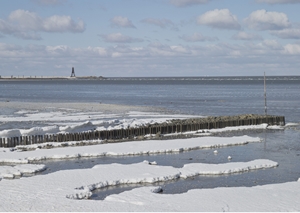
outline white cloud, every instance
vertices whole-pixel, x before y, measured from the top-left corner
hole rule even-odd
[[[140,42],[144,41],[142,39],[130,37],[131,36],[126,36],[120,33],[111,33],[113,34],[100,35],[105,42],[114,43],[127,43]]]
[[[85,30],[85,26],[83,22],[81,20],[76,23],[75,22],[70,16],[60,16],[54,15],[44,20],[43,25],[43,27],[44,31],[49,32],[71,32],[75,33],[78,32],[82,32]]]
[[[178,37],[188,42],[197,42],[212,41],[216,41],[219,39],[215,37],[204,36],[200,33],[194,33],[193,35],[187,36],[189,35],[185,35]]]
[[[12,35],[19,38],[28,39],[33,39],[37,40],[42,38],[36,33],[40,32],[59,32],[61,33],[66,32],[79,33],[85,31],[85,24],[80,19],[77,23],[69,16],[61,16],[55,15],[44,19],[40,17],[35,13],[24,10],[16,10],[11,12],[7,20],[0,19],[0,30],[3,34]]]
[[[203,14],[197,18],[197,23],[201,25],[206,25],[211,27],[214,28],[224,29],[237,30],[241,28],[240,24],[238,22],[237,17],[230,13],[231,12],[227,9],[223,9],[219,10],[220,9],[214,9],[216,10],[209,11]]]
[[[14,36],[18,38],[21,38],[25,40],[41,40],[42,38],[38,33],[32,32],[17,32],[13,33]]]
[[[52,55],[62,55],[66,56],[66,53],[67,55],[70,49],[68,46],[64,45],[59,45],[57,46],[46,46],[45,51],[46,49],[46,52]]]
[[[260,40],[264,39],[260,36],[255,34],[250,34],[243,31],[241,31],[231,37],[234,39],[237,40]]]
[[[252,29],[259,30],[278,30],[290,27],[291,25],[286,14],[285,13],[275,12],[268,12],[265,10],[258,10],[253,12],[244,20],[248,27]]]
[[[283,39],[300,39],[300,29],[290,28],[289,29],[285,29],[277,31],[272,31],[271,34]]]
[[[143,19],[142,22],[145,23],[154,25],[158,26],[162,28],[165,28],[174,26],[174,24],[171,20],[167,19],[159,19],[149,18],[145,18],[147,19]]]
[[[91,52],[99,55],[100,56],[107,56],[108,54],[107,50],[105,48],[101,47],[90,47],[90,45],[87,49],[88,52]]]
[[[9,34],[14,32],[15,30],[13,28],[13,26],[12,26],[5,21],[1,19],[0,20],[0,32],[4,33],[5,34]]]
[[[295,55],[300,55],[300,45],[298,44],[288,44],[284,46],[284,51],[286,54]]]
[[[281,44],[276,40],[265,40],[259,45],[261,45],[269,49],[274,50],[282,50],[283,48]]]
[[[182,7],[191,6],[195,5],[208,3],[211,0],[170,0],[170,3],[178,7]]]
[[[261,3],[276,4],[291,4],[300,3],[300,0],[256,0],[256,2]]]
[[[127,17],[117,16],[115,16],[112,20],[111,18],[111,22],[112,26],[122,27],[129,28],[136,28],[132,23]]]
[[[42,19],[39,17],[34,13],[28,11],[22,10],[19,9],[19,10],[12,11],[8,17],[8,20],[7,25],[11,25],[11,27],[21,31],[23,30],[27,31],[36,30],[42,27]]]

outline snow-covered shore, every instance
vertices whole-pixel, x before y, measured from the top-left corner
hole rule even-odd
[[[216,211],[300,211],[300,181],[249,187],[222,187],[211,189],[194,189],[181,194],[170,194],[158,193],[163,189],[159,187],[145,187],[142,183],[153,183],[181,179],[202,175],[219,175],[238,174],[255,170],[259,173],[263,170],[275,170],[281,163],[263,158],[259,158],[244,162],[231,162],[227,155],[216,164],[206,163],[188,163],[179,168],[170,166],[163,166],[156,162],[145,161],[126,165],[113,163],[96,165],[91,168],[82,169],[62,170],[43,175],[38,175],[30,177],[19,177],[23,174],[33,173],[47,169],[39,160],[64,159],[87,157],[130,156],[164,154],[172,154],[200,149],[207,149],[218,156],[218,149],[222,147],[246,145],[250,143],[259,143],[263,140],[258,137],[241,136],[233,137],[214,137],[209,134],[221,131],[235,131],[247,129],[275,129],[279,127],[269,127],[265,124],[254,126],[233,127],[202,132],[189,132],[185,134],[199,134],[203,137],[185,139],[133,141],[121,143],[103,144],[99,140],[96,145],[74,146],[74,142],[68,142],[69,147],[59,143],[49,143],[27,146],[33,151],[20,151],[16,149],[0,148],[0,163],[8,163],[13,165],[0,165],[0,211],[75,211],[79,212],[100,211],[110,212],[129,211]],[[0,120],[5,124],[13,122],[39,122],[39,126],[28,128],[7,129],[0,131],[1,136],[10,136],[14,134],[31,134],[41,131],[46,134],[52,131],[54,133],[66,131],[85,131],[91,128],[121,128],[127,126],[133,126],[165,121],[174,118],[186,118],[190,116],[133,111],[139,109],[122,106],[95,104],[88,105],[84,104],[71,104],[63,108],[64,104],[55,104],[55,109],[48,109],[44,112],[40,104],[29,104],[27,108],[20,107],[10,116],[0,116]],[[103,200],[92,200],[88,199],[95,189],[99,189],[109,186],[125,185],[130,183],[141,184],[141,187],[118,194],[109,195]],[[11,103],[3,103],[7,108]],[[116,106],[116,112],[110,109]],[[51,147],[53,149],[42,149]]]
[[[191,115],[169,114],[154,112],[149,112],[152,108],[148,107],[144,107],[121,105],[94,103],[31,103],[9,102],[1,102],[0,105],[0,116],[0,138],[25,136],[34,135],[39,135],[63,133],[70,133],[94,130],[105,130],[126,128],[142,126],[144,125],[164,122],[169,119],[184,119],[194,117],[196,117]],[[159,109],[154,110],[159,111]]]
[[[28,163],[31,161],[35,161],[57,159],[64,159],[84,157],[93,157],[116,156],[144,155],[164,153],[175,153],[197,149],[212,148],[218,148],[227,146],[244,145],[250,142],[261,142],[260,138],[255,138],[247,136],[242,136],[238,137],[232,137],[228,138],[224,137],[206,137],[185,139],[167,140],[163,141],[159,140],[151,140],[130,142],[94,145],[90,146],[85,146],[64,148],[46,149],[37,149],[34,151],[18,152],[20,151],[12,151],[8,148],[4,148],[0,149],[0,163]]]
[[[259,159],[247,162],[229,162],[225,158],[222,164],[205,164],[199,163],[187,164],[180,168],[156,165],[156,162],[144,162],[127,165],[115,164],[97,165],[89,169],[63,170],[45,175],[40,175],[12,180],[2,179],[0,183],[1,192],[0,199],[3,201],[0,206],[0,211],[296,211],[300,209],[299,194],[300,182],[294,182],[253,187],[249,188],[239,187],[191,190],[182,194],[157,194],[161,189],[157,187],[141,187],[115,195],[108,196],[103,201],[85,200],[76,200],[90,197],[94,189],[123,184],[138,183],[148,183],[161,182],[200,175],[222,175],[275,167],[279,163],[265,159]],[[249,142],[259,142],[260,139],[246,136],[238,137],[207,137],[158,141],[148,141],[130,142],[115,144],[103,144],[81,147],[71,147],[20,152],[3,149],[0,156],[4,163],[6,158],[13,162],[18,160],[35,159],[47,156],[51,156],[55,153],[57,158],[64,158],[72,156],[80,150],[87,156],[91,156],[100,151],[115,155],[122,154],[142,154],[149,153],[149,150],[159,150],[164,152],[168,150],[187,151],[197,148],[206,148],[213,147],[212,151],[219,146],[229,146],[245,144]],[[38,166],[30,164],[25,165],[43,169],[42,165]],[[7,168],[4,177],[9,177]],[[21,172],[23,164],[18,168]],[[2,168],[2,174],[5,173]]]
[[[144,187],[116,195],[108,196],[104,201],[82,200],[75,200],[69,198],[82,198],[90,196],[93,189],[113,185],[135,183],[150,183],[169,180],[178,178],[183,174],[195,175],[195,172],[206,170],[208,165],[201,164],[197,165],[190,165],[179,169],[167,166],[151,165],[147,162],[136,163],[138,164],[126,165],[117,164],[103,165],[98,165],[91,169],[66,170],[53,173],[43,176],[37,176],[15,180],[9,180],[3,179],[0,183],[1,191],[0,198],[2,202],[0,206],[0,211],[159,211],[195,211],[196,209],[203,211],[212,210],[217,211],[221,211],[220,205],[224,205],[228,194],[237,198],[242,194],[235,193],[235,190],[242,191],[238,188],[232,188],[224,191],[223,196],[219,194],[219,198],[224,200],[219,204],[214,198],[204,206],[199,203],[199,194],[204,193],[207,195],[206,199],[215,194],[214,190],[219,190],[221,189],[207,190],[192,190],[187,193],[174,195],[169,195],[155,194],[158,189],[151,187]],[[224,171],[219,174],[231,172],[240,172],[251,169],[270,168],[278,165],[277,163],[267,160],[256,160],[256,161],[240,163],[228,163],[211,167],[206,173],[216,174],[216,172]],[[247,202],[247,196],[243,202],[234,204],[231,208],[241,206]],[[186,201],[178,203],[179,199],[187,200]],[[188,198],[190,206],[186,204]],[[250,190],[253,194],[256,190]],[[273,185],[274,189],[279,186]],[[287,196],[293,195],[289,192]],[[161,199],[166,200],[164,204]],[[299,186],[294,183],[289,184]],[[263,190],[258,187],[257,190]]]

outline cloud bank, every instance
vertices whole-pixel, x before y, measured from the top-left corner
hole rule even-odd
[[[167,45],[160,43],[152,43],[147,46],[128,46],[121,42],[115,42],[121,45],[106,47],[96,46],[92,46],[85,48],[74,48],[63,45],[52,46],[30,45],[25,47],[0,43],[0,61],[2,70],[9,70],[9,74],[20,75],[27,70],[34,75],[39,75],[39,71],[47,71],[53,75],[69,75],[70,67],[75,66],[80,70],[85,70],[89,75],[116,76],[164,76],[172,70],[172,76],[181,76],[184,69],[184,76],[201,76],[208,72],[214,73],[214,75],[233,75],[239,74],[240,75],[259,75],[262,69],[267,69],[270,74],[280,74],[284,69],[287,75],[296,71],[300,65],[299,57],[300,55],[300,45],[291,43],[282,45],[275,40],[264,40],[256,44],[254,43],[236,44],[220,43],[204,45]],[[15,68],[10,67],[13,62]],[[5,71],[0,74],[5,75]]]
[[[47,18],[43,18],[39,16],[35,13],[24,10],[19,9],[14,11],[10,13],[7,20],[0,19],[0,32],[4,34],[11,35],[19,38],[37,40],[42,39],[38,32],[63,33],[67,32],[74,33],[80,33],[84,32],[85,28],[85,23],[81,20],[76,22],[69,16],[62,16],[54,15]]]

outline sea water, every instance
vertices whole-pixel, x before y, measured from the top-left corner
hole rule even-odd
[[[10,101],[27,102],[64,102],[105,103],[126,105],[149,106],[161,107],[179,113],[208,116],[232,115],[243,114],[265,114],[264,89],[264,82],[262,77],[193,77],[181,78],[109,78],[105,80],[20,80],[0,81],[0,102]],[[300,76],[294,76],[284,77],[267,77],[266,85],[267,91],[267,113],[273,115],[281,115],[285,116],[288,122],[299,122],[300,112]],[[0,109],[2,114],[11,113],[13,109]]]
[[[110,78],[106,80],[20,80],[0,81],[0,102],[66,103],[99,103],[144,106],[163,109],[167,112],[204,116],[215,116],[245,114],[265,114],[264,89],[263,77],[189,77],[187,78]],[[266,85],[267,109],[267,114],[285,116],[287,123],[295,123],[299,125],[282,130],[266,130],[242,132],[224,133],[220,136],[247,135],[261,138],[265,142],[232,147],[222,148],[216,156],[211,149],[194,151],[171,155],[161,155],[126,157],[109,157],[90,159],[77,159],[71,160],[42,162],[49,167],[43,174],[63,169],[90,168],[97,164],[121,163],[128,164],[145,160],[156,161],[161,165],[180,167],[188,163],[224,163],[224,159],[229,155],[233,156],[232,161],[248,161],[256,159],[269,159],[280,163],[278,168],[232,175],[220,176],[203,176],[159,184],[163,185],[164,193],[181,193],[194,188],[212,188],[217,187],[248,186],[295,181],[300,177],[299,163],[300,159],[300,76],[290,76],[286,77],[267,77]],[[111,187],[94,194],[94,199],[103,199],[106,195],[138,187],[138,185]],[[12,108],[0,108],[0,114],[12,116],[16,109]],[[9,124],[0,124],[1,129],[18,128],[18,122],[9,122]],[[32,124],[28,123],[28,128],[37,125],[46,125],[36,123]]]

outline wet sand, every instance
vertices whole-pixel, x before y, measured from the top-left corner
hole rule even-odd
[[[37,110],[52,109],[50,108],[57,109],[63,109],[68,110],[73,109],[73,110],[106,112],[109,113],[123,113],[131,111],[139,111],[143,112],[148,111],[155,111],[159,112],[160,111],[164,111],[165,110],[161,108],[147,107],[143,106],[123,105],[112,104],[94,103],[82,103],[78,102],[78,103],[71,102],[58,103],[32,102],[31,103],[27,102],[22,102],[8,101],[6,102],[0,102],[0,109],[3,110],[7,109],[14,110],[12,109],[19,110]]]

